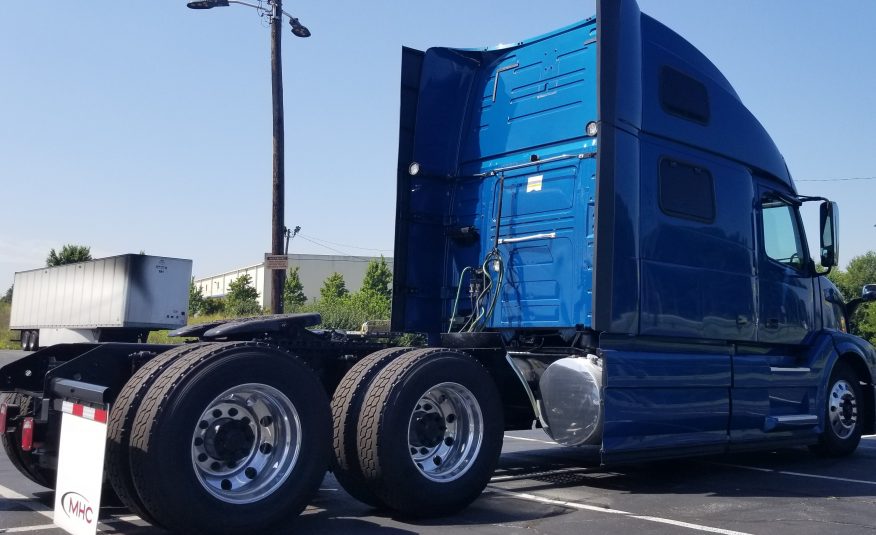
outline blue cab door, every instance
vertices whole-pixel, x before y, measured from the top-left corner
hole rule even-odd
[[[806,364],[812,351],[810,345],[816,325],[813,266],[809,255],[798,207],[789,191],[784,191],[765,178],[757,182],[753,227],[757,242],[757,284],[758,292],[756,342],[738,344],[733,359],[734,378],[732,392],[731,443],[738,444],[763,440],[780,442],[813,435],[817,424],[817,385],[820,371],[810,369]]]

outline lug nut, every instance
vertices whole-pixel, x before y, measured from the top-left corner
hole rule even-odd
[[[272,445],[268,443],[264,443],[260,445],[259,449],[262,454],[269,454],[272,450]]]
[[[428,449],[424,447],[423,447],[419,449],[420,454],[424,455],[428,454]]]
[[[221,417],[223,413],[222,412],[220,409],[215,409],[212,411],[212,415],[214,418],[218,418]]]
[[[236,416],[238,414],[238,410],[235,408],[230,408],[228,411],[228,415],[232,417]]]
[[[211,468],[213,471],[217,471],[221,468],[221,464],[219,462],[215,461],[211,464]]]
[[[444,440],[445,445],[450,446],[452,446],[454,442],[454,441],[453,437],[446,437]]]
[[[232,489],[232,484],[230,480],[226,479],[223,479],[221,483],[221,488],[226,491],[228,491]]]
[[[208,458],[208,456],[206,454],[202,453],[200,454],[199,454],[197,458],[199,462],[205,462]]]
[[[447,423],[452,423],[454,422],[456,418],[454,414],[449,414],[446,418]]]
[[[263,427],[267,427],[271,425],[273,422],[273,420],[271,416],[265,416],[260,419],[260,423]]]
[[[442,460],[440,456],[437,456],[433,458],[433,461],[436,466],[437,466],[441,464]]]
[[[202,429],[206,429],[209,427],[209,423],[207,421],[203,420],[199,422],[199,427]]]
[[[257,475],[257,471],[256,469],[252,467],[248,467],[245,471],[245,475],[250,479],[254,479]]]
[[[194,440],[194,445],[197,446],[202,446],[204,442],[203,438],[199,437],[196,437]]]

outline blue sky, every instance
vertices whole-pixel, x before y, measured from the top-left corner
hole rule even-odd
[[[138,251],[193,259],[195,274],[201,276],[257,262],[270,247],[271,118],[270,109],[269,32],[254,10],[238,6],[197,12],[186,9],[184,0],[91,0],[87,2],[0,2],[0,288],[7,288],[15,271],[41,266],[49,249],[67,243],[89,244],[96,257]],[[287,128],[287,225],[302,225],[302,235],[350,254],[391,253],[393,242],[399,60],[401,46],[486,46],[522,40],[590,16],[593,2],[556,1],[548,2],[451,0],[436,2],[286,0],[285,7],[313,31],[313,37],[303,40],[284,34],[285,97]],[[642,9],[680,33],[712,59],[775,139],[796,179],[876,177],[873,128],[876,123],[876,31],[876,1],[852,0],[836,5],[815,0],[729,1],[679,0],[639,0]],[[876,246],[875,181],[798,182],[801,193],[826,195],[841,203],[843,262]],[[333,250],[296,238],[290,252],[331,254]]]

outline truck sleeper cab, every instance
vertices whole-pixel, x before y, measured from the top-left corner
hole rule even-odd
[[[861,430],[873,431],[874,348],[844,331],[844,308],[832,283],[817,271],[806,242],[799,212],[800,199],[779,150],[718,69],[688,42],[639,10],[634,1],[600,2],[598,16],[514,46],[481,50],[434,48],[424,52],[404,49],[403,59],[393,328],[430,333],[430,340],[480,355],[500,346],[523,385],[534,416],[560,444],[598,444],[604,462],[814,443],[836,432],[848,444],[832,453],[853,451]],[[822,266],[835,264],[837,206],[824,200]],[[522,395],[503,390],[508,425],[527,424],[519,411],[509,411]]]
[[[604,463],[806,444],[827,455],[849,455],[874,427],[875,349],[844,329],[853,308],[876,297],[876,290],[845,304],[830,281],[817,271],[803,233],[798,205],[821,200],[821,266],[837,265],[838,208],[827,200],[799,196],[780,152],[720,72],[688,42],[639,10],[634,0],[598,0],[596,17],[511,46],[489,49],[403,49],[392,332],[369,335],[316,329],[318,314],[294,314],[216,322],[176,331],[199,341],[170,347],[145,344],[58,344],[0,368],[0,438],[17,468],[42,485],[53,486],[60,412],[63,401],[109,408],[106,479],[126,507],[150,522],[176,532],[245,533],[282,526],[300,512],[317,490],[328,464],[342,486],[360,501],[414,517],[453,513],[473,501],[488,484],[498,460],[504,429],[530,429],[535,421],[561,445],[593,447]],[[428,347],[395,347],[399,332],[426,334]]]

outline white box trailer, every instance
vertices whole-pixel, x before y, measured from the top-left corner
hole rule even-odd
[[[22,349],[33,350],[58,343],[113,341],[144,341],[150,330],[177,328],[186,325],[192,260],[133,254],[127,254],[84,262],[15,273],[10,323],[10,329],[20,330]]]

